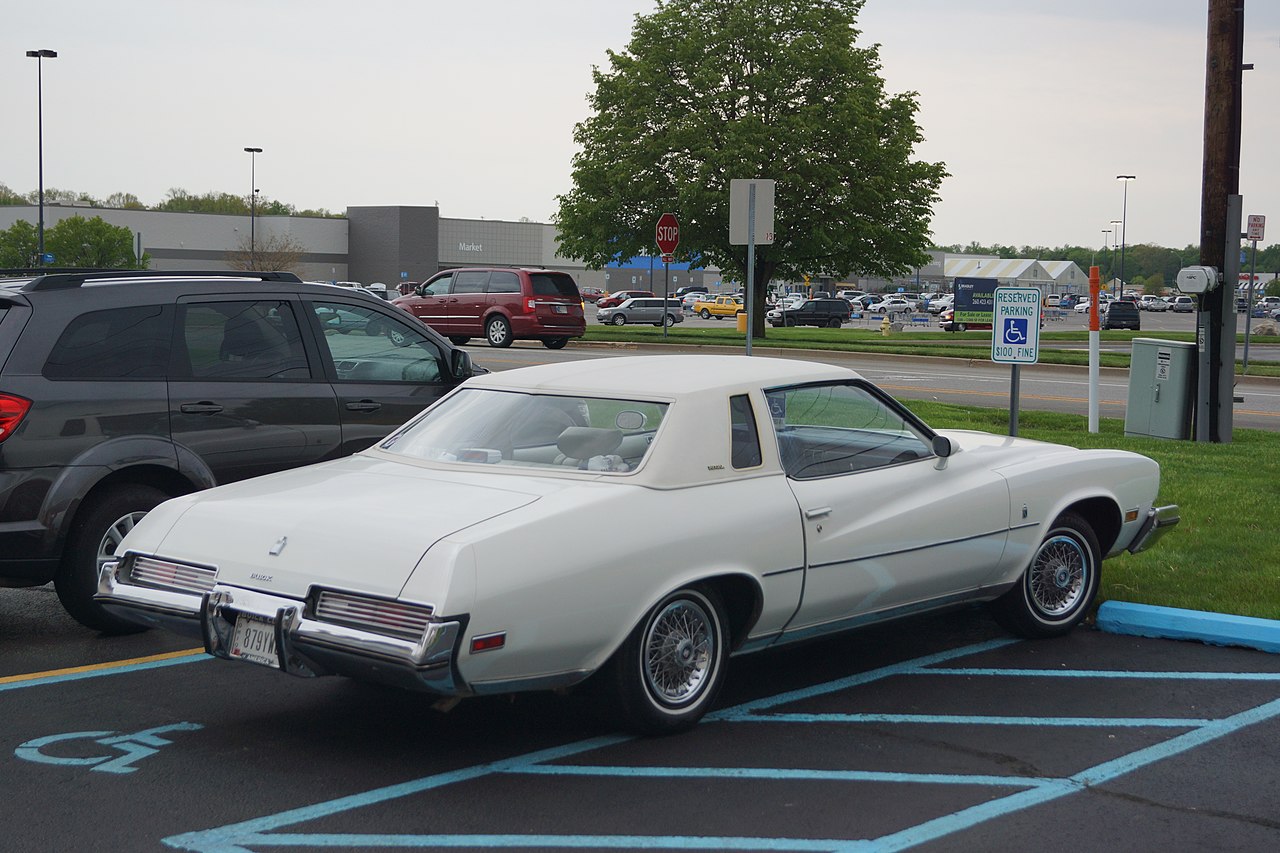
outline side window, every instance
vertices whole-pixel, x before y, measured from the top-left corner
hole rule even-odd
[[[452,282],[452,275],[446,275],[434,280],[422,288],[420,295],[425,296],[443,296],[449,293]]]
[[[274,300],[257,301],[225,301],[183,304],[180,316],[181,337],[192,378],[250,380],[293,380],[311,378],[297,322],[290,303]]]
[[[924,433],[896,405],[859,384],[832,384],[781,389],[768,392],[767,396],[783,465],[789,477],[804,479],[846,474],[908,462],[932,456],[931,444]]]
[[[731,463],[733,468],[738,469],[757,467],[762,463],[760,444],[753,410],[748,395],[734,395],[730,399],[731,433]]]
[[[489,271],[465,271],[456,273],[453,277],[453,286],[452,291],[453,295],[484,293],[489,276]]]
[[[487,291],[490,293],[521,293],[519,276],[515,272],[495,271],[490,274]]]
[[[164,379],[169,362],[170,322],[161,306],[138,306],[90,312],[79,316],[69,324],[57,341],[43,370],[43,375],[51,379]]]
[[[323,333],[324,355],[329,358],[339,381],[366,382],[407,382],[425,383],[440,382],[444,374],[441,350],[421,327],[382,313],[370,307],[356,304],[316,301],[309,303]]]

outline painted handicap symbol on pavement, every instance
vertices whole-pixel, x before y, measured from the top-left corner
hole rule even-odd
[[[137,768],[131,765],[142,759],[158,753],[158,748],[173,742],[159,735],[163,733],[201,730],[203,725],[184,722],[144,730],[130,734],[121,734],[111,731],[85,731],[46,736],[28,741],[15,749],[15,755],[20,759],[40,763],[76,766],[90,766],[92,770],[120,774],[135,772]],[[81,757],[49,755],[42,751],[43,747],[80,740],[90,741],[92,745],[86,751],[101,753],[104,747],[110,752],[119,751],[125,754],[90,755]]]
[[[1005,323],[1003,333],[1003,342],[1009,344],[1026,344],[1028,340],[1027,334],[1029,321],[1024,318],[1005,318]]]

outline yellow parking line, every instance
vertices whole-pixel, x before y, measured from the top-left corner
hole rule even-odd
[[[53,677],[62,676],[168,660],[196,654],[203,654],[204,649],[198,648],[131,659],[61,669],[42,672],[0,677],[0,684],[15,683]]]

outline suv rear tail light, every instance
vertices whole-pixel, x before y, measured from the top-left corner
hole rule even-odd
[[[526,313],[534,313],[536,310],[536,300],[531,298],[525,300]]]
[[[2,442],[13,433],[31,407],[31,401],[15,395],[0,393],[0,442]]]

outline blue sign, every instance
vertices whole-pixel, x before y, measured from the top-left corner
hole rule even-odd
[[[1002,332],[1002,337],[1003,343],[1020,345],[1028,343],[1028,319],[1006,318]]]
[[[1036,363],[1038,359],[1038,342],[1041,293],[1037,287],[1001,287],[994,291],[993,311],[995,332],[992,343],[992,360],[998,363]]]
[[[1242,248],[1240,252],[1240,264],[1244,265],[1247,261],[1247,250]]]
[[[51,253],[44,253],[42,257],[42,263],[47,265],[52,264],[55,260],[55,256]]]
[[[994,300],[994,293],[999,281],[993,278],[957,277],[955,280],[953,305],[955,322],[990,323]]]
[[[407,271],[401,271],[400,274],[400,279],[403,280],[407,280],[409,276],[408,275]]]

